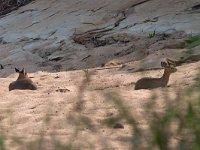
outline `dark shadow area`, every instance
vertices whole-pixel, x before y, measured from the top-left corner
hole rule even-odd
[[[20,7],[28,4],[34,0],[0,0],[0,18],[5,16],[7,14],[13,11],[18,9]]]

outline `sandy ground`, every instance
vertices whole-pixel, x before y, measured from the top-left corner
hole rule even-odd
[[[105,126],[101,123],[104,119],[118,114],[119,113],[117,108],[105,94],[116,92],[122,98],[124,103],[130,111],[132,115],[136,118],[141,128],[147,128],[147,124],[145,122],[145,111],[144,107],[151,99],[152,94],[156,93],[160,96],[156,100],[158,105],[156,109],[161,112],[164,108],[164,102],[165,98],[162,93],[168,94],[169,98],[173,100],[176,96],[176,90],[181,90],[187,88],[193,83],[199,68],[200,62],[195,63],[185,64],[179,67],[177,67],[178,71],[172,74],[167,88],[160,88],[153,90],[134,90],[134,83],[142,76],[158,77],[162,75],[163,70],[148,71],[146,72],[131,73],[127,71],[121,71],[118,69],[107,69],[103,70],[89,69],[91,73],[89,82],[84,85],[84,80],[86,76],[84,71],[75,71],[51,73],[45,72],[40,72],[42,71],[28,74],[38,86],[38,90],[34,91],[24,90],[26,91],[18,90],[8,92],[8,84],[17,78],[17,74],[10,75],[9,77],[0,79],[1,85],[0,95],[1,99],[1,126],[4,130],[4,134],[11,139],[8,140],[9,145],[20,148],[11,142],[15,137],[19,137],[28,142],[29,141],[36,139],[42,134],[48,142],[52,143],[54,138],[65,143],[72,141],[77,144],[81,145],[82,149],[90,149],[90,145],[94,145],[94,149],[130,149],[131,131],[130,126],[124,121],[120,122],[124,125],[124,129],[116,129]],[[80,99],[83,101],[83,109],[79,113],[75,108]],[[87,118],[86,122],[92,126],[81,124],[78,120],[78,115]],[[49,146],[44,149],[52,149],[53,147]],[[80,87],[84,87],[84,91],[80,90]]]

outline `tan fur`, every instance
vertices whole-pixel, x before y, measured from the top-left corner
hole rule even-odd
[[[19,73],[19,75],[16,81],[15,81],[11,83],[10,83],[9,87],[9,91],[18,89],[19,90],[36,90],[37,88],[37,87],[33,82],[28,76],[24,69],[21,70],[21,71],[16,68],[15,67],[15,71]]]
[[[138,80],[135,85],[135,90],[144,89],[151,89],[161,87],[166,87],[169,80],[170,75],[171,73],[176,71],[176,68],[172,65],[172,61],[168,59],[167,58],[167,63],[165,62],[161,62],[161,66],[164,67],[164,72],[162,77],[158,78],[150,78],[146,77]]]

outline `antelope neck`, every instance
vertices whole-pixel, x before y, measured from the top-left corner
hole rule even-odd
[[[169,69],[167,68],[165,68],[164,71],[163,76],[160,78],[164,79],[167,83],[169,81],[170,73],[171,73]]]
[[[16,79],[19,80],[27,78],[27,76],[19,74],[18,78]]]

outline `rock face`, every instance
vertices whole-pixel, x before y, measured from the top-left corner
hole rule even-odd
[[[1,54],[5,58],[0,60],[0,64],[7,60],[17,63],[21,60],[24,61],[31,61],[32,65],[38,65],[38,62],[43,62],[52,61],[47,58],[59,55],[63,56],[62,61],[58,60],[52,65],[65,64],[62,68],[66,70],[86,68],[102,66],[104,64],[109,64],[117,59],[121,63],[143,59],[147,59],[146,55],[154,55],[155,51],[165,49],[177,49],[183,40],[187,37],[186,33],[196,33],[200,31],[200,26],[199,4],[198,0],[178,0],[172,1],[168,0],[164,2],[161,0],[156,1],[146,0],[128,0],[125,2],[121,0],[103,0],[85,1],[61,0],[56,1],[50,0],[36,0],[1,18],[0,21],[0,32],[1,38],[0,52],[4,51],[5,46],[7,50],[7,55]],[[169,57],[174,57],[174,52],[166,54]],[[141,42],[146,40],[145,44],[139,44],[133,41]],[[96,58],[100,58],[97,62],[93,62]],[[108,49],[113,49],[112,52],[108,52]],[[167,56],[164,53],[162,57]],[[183,30],[186,34],[181,33]]]

